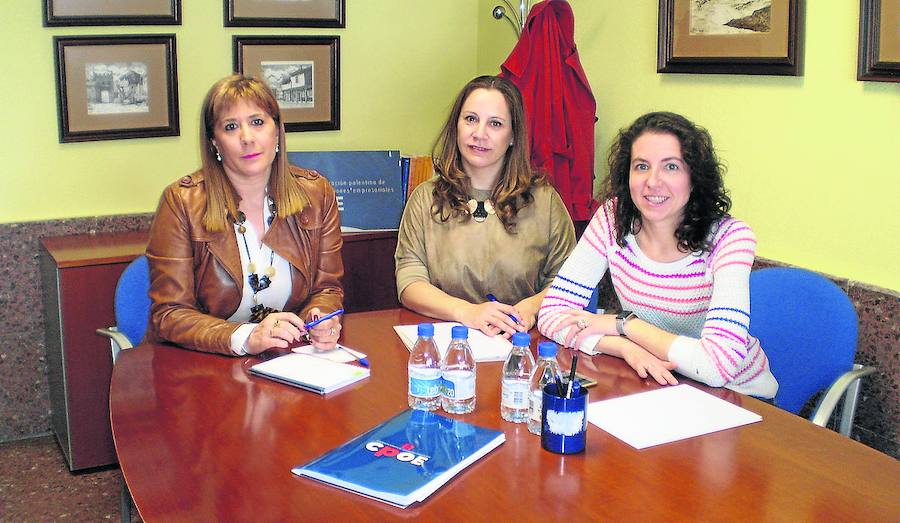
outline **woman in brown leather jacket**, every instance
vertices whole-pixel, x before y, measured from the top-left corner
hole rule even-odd
[[[303,323],[340,308],[344,294],[339,280],[343,273],[340,224],[335,193],[328,181],[316,172],[287,164],[284,132],[277,100],[262,81],[235,74],[216,82],[206,95],[201,114],[201,169],[168,186],[163,193],[151,230],[147,254],[150,262],[152,306],[148,338],[152,341],[167,341],[196,350],[238,355],[259,353],[272,348],[284,348],[308,334],[316,347],[328,350],[336,344],[341,327],[339,316],[318,324],[307,333]]]

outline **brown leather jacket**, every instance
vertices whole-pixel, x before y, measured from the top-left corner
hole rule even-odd
[[[195,350],[231,354],[230,336],[241,325],[223,320],[232,315],[240,304],[244,282],[237,241],[233,230],[216,233],[207,232],[202,223],[206,202],[204,175],[198,171],[170,185],[164,190],[151,229],[147,254],[150,266],[152,306],[147,338],[151,342],[167,341]],[[292,292],[283,310],[295,312],[306,320],[308,310],[316,306],[327,313],[341,307],[343,292],[340,281],[344,271],[341,256],[342,239],[335,192],[326,179],[314,171],[291,166],[293,179],[299,184],[311,202],[299,214],[277,219],[271,224],[262,241],[291,264]]]

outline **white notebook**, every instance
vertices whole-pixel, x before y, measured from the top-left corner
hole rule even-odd
[[[468,342],[471,348],[476,362],[504,361],[512,348],[511,342],[499,335],[490,337],[476,329],[469,328]],[[462,325],[455,322],[441,322],[433,324],[435,329],[434,338],[442,359],[451,340],[451,333],[452,327]],[[418,337],[417,324],[394,326],[394,329],[407,348],[410,352]]]
[[[640,449],[762,421],[761,416],[688,385],[678,385],[593,403],[588,406],[588,421],[635,448]]]
[[[250,373],[321,394],[327,393],[369,377],[370,370],[361,366],[335,362],[330,360],[306,354],[290,353],[255,365],[250,368]]]

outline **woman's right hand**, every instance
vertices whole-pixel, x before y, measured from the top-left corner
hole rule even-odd
[[[269,315],[253,329],[246,342],[246,350],[248,354],[257,354],[273,348],[287,348],[293,343],[300,340],[302,336],[306,334],[304,323],[296,314],[289,312],[278,312]]]
[[[642,378],[650,377],[656,380],[660,385],[677,385],[678,381],[671,372],[677,365],[673,362],[661,360],[643,348],[632,343],[621,351],[621,356],[638,374]]]
[[[468,327],[480,330],[487,335],[492,337],[504,331],[504,337],[509,337],[515,332],[525,332],[525,327],[511,320],[510,315],[520,318],[521,314],[514,306],[498,302],[488,302],[479,304],[467,304],[460,309],[457,320]]]

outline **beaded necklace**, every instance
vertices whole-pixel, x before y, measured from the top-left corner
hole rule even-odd
[[[253,293],[253,300],[254,304],[251,308],[250,322],[260,322],[269,314],[280,311],[258,302],[257,294],[270,286],[276,272],[274,266],[274,250],[270,249],[269,263],[262,276],[257,273],[257,267],[251,255],[246,235],[246,216],[242,211],[238,211],[236,223],[243,240],[248,261],[247,274],[248,283]],[[271,225],[277,215],[275,203],[271,198],[267,197],[270,214],[266,221],[267,227]]]

